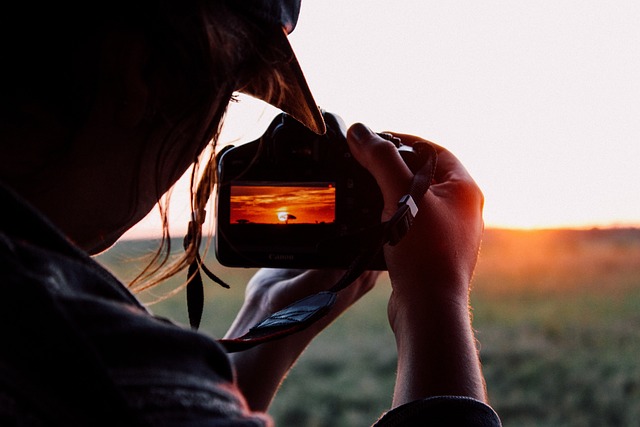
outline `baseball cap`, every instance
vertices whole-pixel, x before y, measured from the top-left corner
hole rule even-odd
[[[238,91],[262,100],[280,109],[316,133],[323,134],[327,131],[321,112],[312,95],[298,61],[288,40],[287,35],[293,31],[297,23],[300,10],[301,0],[232,0],[233,6],[242,13],[259,22],[264,23],[267,30],[267,50],[262,53],[269,66],[253,77],[249,83]],[[266,90],[274,85],[280,90]]]

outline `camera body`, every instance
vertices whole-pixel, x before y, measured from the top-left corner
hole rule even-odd
[[[339,116],[328,112],[322,112],[328,129],[325,135],[317,135],[283,112],[277,116],[260,139],[239,146],[226,148],[217,157],[218,175],[215,244],[216,256],[222,265],[233,267],[265,267],[314,269],[333,268],[346,269],[353,259],[371,243],[372,231],[380,224],[383,201],[381,193],[373,176],[352,157],[347,145],[345,124]],[[415,169],[418,158],[411,148],[396,142],[401,154],[410,168]],[[374,270],[387,270],[381,252],[368,268]]]

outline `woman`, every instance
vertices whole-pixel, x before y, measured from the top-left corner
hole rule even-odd
[[[215,142],[229,100],[237,89],[270,102],[321,134],[324,124],[285,37],[297,20],[299,1],[213,1],[173,2],[169,0],[91,4],[12,5],[4,10],[2,28],[5,75],[2,80],[1,223],[0,245],[1,331],[4,341],[0,355],[0,421],[8,425],[160,425],[165,426],[270,425],[266,411],[283,377],[312,338],[374,285],[376,273],[365,273],[339,295],[334,310],[306,330],[282,339],[227,356],[214,339],[152,316],[125,287],[88,257],[110,247],[124,232],[144,217],[190,166],[208,160],[199,158],[210,141]],[[447,425],[500,425],[497,416],[486,403],[486,394],[468,311],[468,290],[482,232],[482,195],[462,164],[441,147],[434,185],[418,204],[420,211],[410,231],[398,245],[384,249],[393,287],[388,316],[398,344],[398,371],[392,409],[378,421],[380,425],[408,425],[446,420]],[[261,270],[248,286],[246,300],[227,337],[238,337],[257,321],[304,296],[329,286],[337,272]],[[384,219],[388,219],[413,178],[392,144],[357,123],[348,132],[351,153],[376,177],[385,199]],[[182,261],[167,270],[169,275],[182,269],[196,256],[193,243]],[[208,196],[194,193],[193,208],[197,213]],[[420,138],[398,135],[408,145]]]

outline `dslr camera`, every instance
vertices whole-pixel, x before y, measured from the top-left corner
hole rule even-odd
[[[328,132],[321,136],[314,133],[285,113],[278,114],[259,139],[242,145],[227,147],[217,155],[218,181],[216,199],[216,215],[215,248],[217,259],[222,265],[232,267],[270,267],[315,269],[334,268],[345,269],[358,254],[370,244],[373,229],[380,225],[383,202],[381,193],[373,176],[352,157],[347,145],[345,124],[339,116],[323,111]],[[415,172],[421,162],[411,147],[402,145],[399,139],[387,134],[379,134],[394,142],[407,165]],[[372,270],[386,270],[384,258],[380,252],[368,268]]]

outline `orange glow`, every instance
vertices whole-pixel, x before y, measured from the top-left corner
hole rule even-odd
[[[230,200],[230,223],[291,224],[302,224],[331,223],[335,221],[335,188],[330,184],[312,186],[308,184],[304,186],[264,186],[260,185],[232,186]]]

